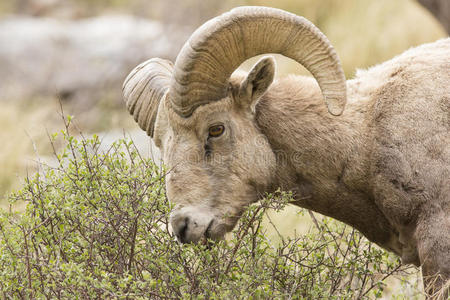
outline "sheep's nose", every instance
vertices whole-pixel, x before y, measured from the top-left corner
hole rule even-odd
[[[212,224],[213,216],[210,212],[204,209],[193,207],[183,207],[183,208],[173,211],[170,217],[170,221],[172,228],[173,232],[179,241],[183,243],[197,242],[207,235],[207,232],[211,224]]]

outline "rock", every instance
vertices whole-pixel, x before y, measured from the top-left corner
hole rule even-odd
[[[151,57],[174,59],[185,39],[185,34],[169,32],[160,23],[130,16],[118,15],[116,16],[104,16],[76,21],[62,21],[57,19],[24,17],[9,17],[0,21],[0,101],[14,101],[19,99],[42,98],[58,95],[64,100],[77,100],[87,107],[105,98],[115,103],[121,103],[121,88],[123,80],[136,65]]]

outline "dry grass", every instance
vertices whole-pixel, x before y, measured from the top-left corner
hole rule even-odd
[[[35,164],[29,158],[33,151],[32,139],[33,140],[42,148],[42,141],[45,136],[45,126],[52,128],[48,121],[52,119],[56,114],[52,111],[48,105],[42,106],[34,105],[28,106],[8,102],[4,102],[0,111],[0,138],[2,145],[0,155],[0,191],[1,195],[19,186],[21,178],[29,171],[34,172]]]
[[[63,127],[60,115],[61,109],[58,99],[36,99],[19,103],[5,101],[0,112],[0,140],[2,144],[0,155],[0,206],[6,205],[2,199],[11,191],[19,187],[25,175],[36,171],[37,165],[37,155],[48,155],[51,151],[48,134],[59,132]],[[88,111],[83,111],[78,108],[75,103],[66,103],[64,105],[65,114],[75,115],[74,122],[82,133],[106,131],[116,128],[134,128],[134,121],[128,117],[128,113],[124,110],[112,107],[99,106]]]

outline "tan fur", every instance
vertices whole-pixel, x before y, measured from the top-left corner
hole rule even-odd
[[[265,192],[270,192],[280,187],[294,192],[296,204],[335,218],[357,228],[370,240],[401,256],[404,262],[422,265],[424,276],[440,273],[444,280],[450,278],[450,38],[407,51],[396,58],[366,71],[359,71],[355,79],[348,81],[348,104],[342,116],[334,117],[328,113],[317,83],[309,77],[289,76],[273,83],[264,95],[260,96],[271,82],[273,74],[273,62],[266,58],[256,65],[248,79],[239,75],[231,78],[228,98],[198,107],[190,118],[182,118],[172,110],[168,95],[160,106],[155,132],[155,138],[163,151],[163,160],[168,165],[167,196],[177,205],[172,216],[173,229],[184,242],[197,241],[204,237],[219,238],[232,229],[245,206],[260,199]],[[226,129],[222,136],[208,139],[208,127],[222,123]]]

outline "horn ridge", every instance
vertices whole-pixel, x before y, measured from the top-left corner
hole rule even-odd
[[[346,86],[345,77],[336,53],[325,35],[307,19],[279,9],[263,7],[238,7],[205,23],[193,33],[189,40],[185,43],[176,60],[174,68],[174,75],[170,84],[170,98],[173,109],[180,115],[188,118],[198,106],[223,98],[226,94],[229,78],[234,70],[245,60],[254,56],[266,53],[278,53],[293,59],[309,70],[319,83],[330,113],[337,116],[342,113],[346,100]]]
[[[151,137],[153,137],[155,124],[156,119],[160,102],[166,94],[169,88],[172,75],[173,65],[170,61],[158,58],[153,58],[142,63],[133,69],[127,77],[124,82],[122,90],[124,101],[129,112],[141,128]]]

